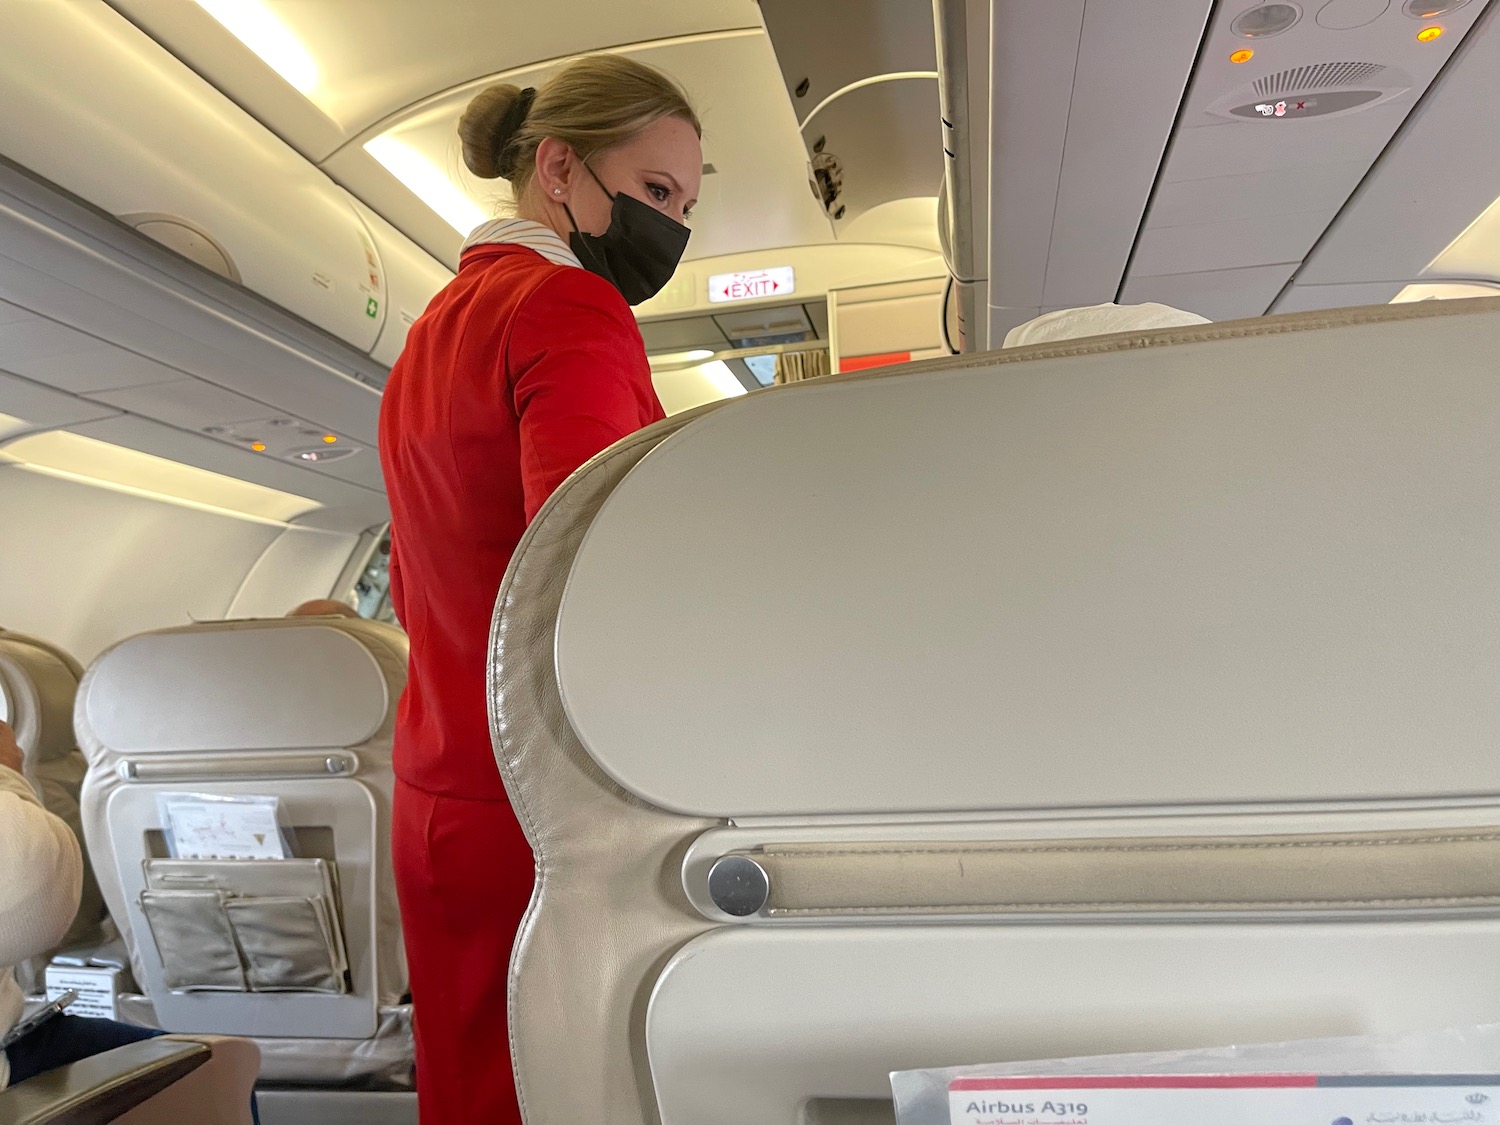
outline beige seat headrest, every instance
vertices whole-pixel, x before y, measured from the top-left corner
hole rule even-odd
[[[83,670],[70,655],[53,645],[34,637],[0,628],[0,717],[12,726],[29,763],[33,764],[63,758],[75,749],[72,723],[73,698]]]

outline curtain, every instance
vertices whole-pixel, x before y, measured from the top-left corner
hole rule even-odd
[[[778,385],[809,379],[830,374],[831,369],[828,351],[819,349],[806,351],[788,352],[777,355],[775,364],[774,383]]]

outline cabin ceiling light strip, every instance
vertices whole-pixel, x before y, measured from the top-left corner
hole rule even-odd
[[[318,87],[321,75],[316,60],[297,37],[263,0],[195,0],[203,9],[294,88],[308,96]]]
[[[407,143],[386,134],[364,143],[364,149],[422,201],[458,232],[465,236],[489,218],[485,211],[427,157]]]
[[[13,462],[20,468],[47,475],[206,511],[281,525],[321,506],[317,501],[121,446],[65,431],[51,431],[20,438],[0,449],[0,463]]]
[[[799,123],[799,129],[805,129],[808,123],[830,104],[845,94],[869,86],[898,81],[928,79],[935,81],[940,77],[937,71],[905,71],[884,73],[867,77],[849,84],[831,93],[816,105]]]

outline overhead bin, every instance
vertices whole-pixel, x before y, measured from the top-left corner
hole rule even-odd
[[[441,266],[357,203],[346,191],[118,14],[103,4],[20,4],[7,11],[8,66],[0,75],[0,101],[8,107],[0,123],[0,153],[197,262],[241,284],[359,349],[389,362],[404,339],[406,319],[389,307],[392,296],[410,313],[450,276]]]
[[[321,507],[298,523],[354,532],[388,518],[374,449],[379,395],[387,374],[375,361],[249,292],[189,266],[178,255],[136,236],[107,217],[15,168],[0,165],[0,403],[0,442],[39,428],[66,428],[74,436],[229,478],[305,498]],[[101,451],[90,443],[42,466],[72,476],[113,482],[118,465],[99,473]]]
[[[943,173],[942,146],[933,16],[929,6],[893,0],[863,0],[835,5],[810,5],[792,0],[763,0],[760,7],[802,131],[809,158],[812,189],[838,232],[863,213],[883,203],[906,198],[937,195]]]
[[[387,366],[393,364],[404,346],[408,330],[432,298],[454,276],[450,270],[360,201],[350,196],[354,209],[375,242],[377,259],[384,267],[386,295],[379,334],[370,353],[373,359]]]

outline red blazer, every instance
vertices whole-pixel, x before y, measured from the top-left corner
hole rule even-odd
[[[458,274],[417,319],[387,384],[380,411],[380,456],[392,513],[391,591],[396,614],[410,636],[409,680],[399,705],[393,765],[399,779],[437,795],[485,799],[506,798],[491,748],[486,702],[486,659],[491,616],[501,580],[522,533],[549,495],[574,469],[622,437],[665,416],[653,389],[643,343],[629,307],[615,287],[586,269],[552,264],[530,249],[510,244],[480,244],[463,253]]]

